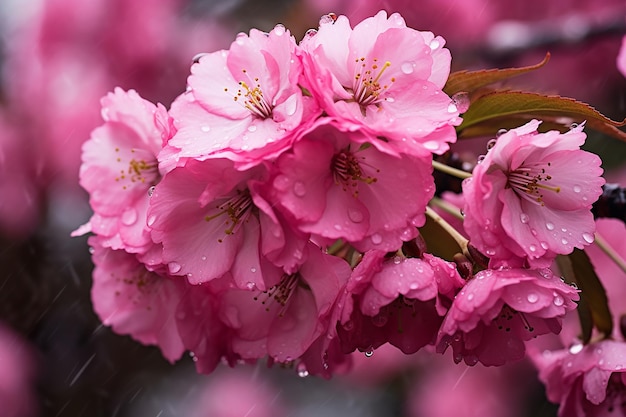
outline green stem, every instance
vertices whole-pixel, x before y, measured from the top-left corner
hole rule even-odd
[[[433,168],[437,170],[458,178],[463,179],[469,178],[473,175],[465,171],[454,168],[434,160],[432,162]]]
[[[624,272],[626,273],[626,262],[609,244],[606,240],[596,233],[595,236],[595,244]]]
[[[457,207],[438,197],[435,197],[430,200],[430,204],[433,206],[441,209],[460,220],[464,219],[463,215],[460,209]]]

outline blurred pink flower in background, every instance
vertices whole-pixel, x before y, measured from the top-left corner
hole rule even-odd
[[[626,77],[626,36],[624,36],[622,40],[622,42],[619,53],[617,57],[617,66],[620,72]]]
[[[38,415],[39,410],[35,387],[37,372],[35,353],[32,347],[17,334],[0,322],[0,377],[0,414],[4,417],[32,417]]]

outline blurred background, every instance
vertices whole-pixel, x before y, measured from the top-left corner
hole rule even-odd
[[[86,193],[78,185],[81,145],[100,122],[100,98],[117,86],[135,89],[144,98],[167,106],[184,90],[193,55],[228,48],[237,33],[255,28],[267,31],[282,22],[298,40],[328,12],[348,15],[353,25],[381,9],[402,14],[409,26],[444,36],[452,53],[453,70],[519,66],[538,63],[549,50],[552,58],[546,67],[515,80],[515,87],[567,96],[589,103],[608,116],[621,121],[626,115],[626,78],[617,69],[616,60],[626,29],[626,3],[622,0],[380,0],[3,0],[0,4],[0,417],[73,416],[238,417],[323,416],[555,416],[557,406],[549,403],[531,365],[525,363],[499,368],[454,366],[452,359],[422,352],[407,357],[393,348],[380,348],[372,357],[356,354],[353,373],[327,380],[298,376],[294,369],[266,368],[263,364],[220,369],[210,376],[197,375],[190,356],[171,366],[156,348],[144,346],[103,326],[92,310],[90,298],[92,264],[85,237],[70,238],[70,233],[91,216]],[[601,155],[609,180],[620,178],[626,154],[624,143],[591,133],[587,148]]]

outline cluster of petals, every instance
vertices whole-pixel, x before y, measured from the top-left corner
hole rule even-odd
[[[387,256],[387,251],[371,250],[366,252],[361,261],[355,268],[338,303],[338,322],[337,329],[341,346],[344,352],[349,353],[357,349],[364,352],[371,352],[385,343],[390,343],[406,354],[414,353],[424,346],[434,343],[444,315],[456,291],[463,286],[464,282],[457,271],[455,265],[429,254],[424,254],[424,258],[410,258],[398,256]]]
[[[464,208],[464,227],[473,245],[489,257],[494,265],[505,263],[509,266],[547,267],[558,254],[570,254],[575,247],[581,249],[594,241],[595,223],[590,207],[602,193],[603,178],[600,158],[596,155],[579,149],[586,139],[582,124],[562,134],[556,130],[538,134],[539,121],[534,120],[521,127],[510,130],[498,137],[494,145],[473,171],[473,176],[463,181]]]
[[[560,404],[558,413],[559,417],[571,416],[576,417],[589,416],[594,417],[618,415],[624,415],[626,411],[626,344],[622,341],[605,340],[583,346],[578,342],[566,349],[555,351],[546,351],[533,355],[533,360],[539,369],[539,377],[546,386],[547,397],[551,401]]]
[[[456,296],[440,328],[437,343],[437,352],[445,352],[448,347],[452,347],[454,362],[464,360],[467,365],[474,365],[479,362],[487,366],[498,366],[524,358],[526,352],[524,342],[545,333],[559,333],[561,329],[561,319],[567,312],[576,308],[576,302],[579,298],[578,290],[565,283],[549,269],[532,270],[517,268],[503,268],[495,270],[487,269],[477,273]]]
[[[192,65],[187,90],[173,101],[170,112],[141,98],[136,92],[117,89],[102,100],[103,125],[95,129],[83,149],[81,184],[89,193],[94,216],[74,234],[94,232],[94,307],[104,322],[144,343],[157,344],[171,361],[185,350],[192,352],[199,371],[210,372],[222,357],[229,363],[267,358],[274,362],[300,364],[323,376],[347,364],[335,331],[336,303],[352,271],[345,259],[324,252],[339,239],[360,251],[396,252],[425,222],[425,205],[433,197],[432,152],[442,152],[455,140],[454,125],[461,121],[451,99],[441,90],[449,74],[450,56],[441,37],[407,28],[400,16],[381,12],[351,29],[347,17],[324,16],[317,31],[310,31],[300,45],[282,24],[267,33],[256,30],[239,34],[229,49],[200,55]],[[417,261],[430,271],[427,294],[403,294],[429,302],[430,315],[441,321],[436,309],[437,287],[432,269],[424,260],[408,260],[407,268]],[[173,314],[177,318],[162,329],[154,329],[154,320]],[[175,332],[176,347],[169,345],[159,334]],[[412,52],[412,56],[400,56],[400,44]]]

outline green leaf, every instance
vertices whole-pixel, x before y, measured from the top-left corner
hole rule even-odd
[[[626,141],[626,133],[616,128],[626,125],[626,118],[622,121],[614,121],[603,115],[588,104],[565,97],[510,90],[489,92],[474,99],[470,107],[463,115],[463,123],[456,128],[462,137],[469,137],[469,133],[476,134],[483,134],[487,132],[492,135],[502,128],[515,123],[519,126],[521,122],[536,118],[567,129],[571,123],[580,123],[586,120],[586,126],[593,129],[621,140]]]
[[[548,52],[545,57],[540,63],[530,66],[517,68],[493,69],[470,71],[464,70],[451,73],[443,90],[447,94],[451,96],[459,92],[466,92],[470,93],[478,89],[486,86],[492,84],[539,69],[549,61],[550,55]]]
[[[583,330],[583,337],[584,341],[589,341],[591,334],[591,325],[588,321],[589,316],[594,327],[607,337],[611,335],[613,328],[613,320],[608,303],[606,292],[591,263],[588,256],[583,250],[575,249],[574,252],[567,256],[560,255],[557,259],[557,263],[563,275],[568,281],[576,284],[581,291],[581,302],[579,305],[581,321],[581,326]]]

